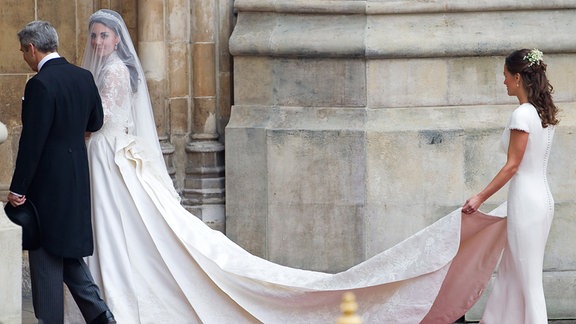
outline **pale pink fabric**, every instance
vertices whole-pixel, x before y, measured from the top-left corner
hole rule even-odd
[[[438,295],[431,309],[421,323],[452,323],[465,314],[477,301],[486,287],[506,243],[506,219],[487,215],[480,212],[476,212],[470,215],[462,214],[461,238],[459,251],[454,258]]]

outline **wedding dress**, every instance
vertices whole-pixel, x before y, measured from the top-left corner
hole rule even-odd
[[[147,143],[140,143],[138,138],[124,133],[125,126],[110,121],[101,132],[92,134],[88,148],[91,161],[93,187],[95,254],[87,261],[105,299],[119,323],[332,323],[338,318],[343,291],[354,291],[359,305],[358,312],[367,323],[451,323],[464,314],[477,300],[489,279],[504,245],[505,219],[481,214],[463,215],[458,209],[399,244],[342,273],[332,274],[295,269],[275,264],[250,254],[185,210],[174,196],[171,187],[147,165],[145,154]],[[108,112],[109,119],[124,115]],[[505,209],[504,205],[494,212],[501,215]]]
[[[342,294],[349,290],[355,294],[359,306],[358,313],[368,323],[451,323],[463,315],[478,299],[490,278],[504,247],[506,226],[505,203],[488,215],[478,212],[466,216],[458,209],[393,247],[341,273],[332,274],[292,268],[276,264],[250,254],[220,232],[211,229],[181,206],[178,196],[166,171],[156,135],[150,102],[143,73],[135,53],[123,21],[112,12],[100,10],[91,19],[107,19],[107,24],[118,23],[122,39],[117,51],[102,59],[91,55],[92,49],[87,45],[84,66],[92,71],[100,91],[105,111],[105,124],[101,130],[92,134],[87,144],[91,171],[95,253],[86,261],[118,323],[332,323],[339,317]],[[77,323],[72,306],[67,302],[67,323]],[[134,61],[138,77],[131,77],[128,60]]]

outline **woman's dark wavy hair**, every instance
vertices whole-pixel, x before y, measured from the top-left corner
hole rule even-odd
[[[531,62],[525,57],[530,53],[531,49],[522,49],[513,52],[506,57],[505,63],[507,70],[513,74],[519,73],[527,90],[528,96],[528,100],[536,109],[541,120],[542,125],[545,129],[549,125],[556,125],[559,121],[557,118],[558,109],[554,103],[552,97],[553,87],[549,82],[546,73],[547,66],[542,60],[535,62]]]

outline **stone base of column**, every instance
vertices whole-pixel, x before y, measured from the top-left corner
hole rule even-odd
[[[198,217],[207,225],[211,228],[225,233],[225,204],[216,205],[212,205],[204,204],[206,205],[192,206],[184,206],[189,212]]]
[[[186,209],[201,219],[209,226],[213,229],[225,232],[225,189],[224,166],[224,145],[216,140],[201,140],[188,143],[186,150],[188,157],[188,165],[186,169],[186,176],[183,193],[183,204]]]
[[[175,147],[167,140],[169,139],[160,139],[160,144],[167,170],[171,178],[175,181],[176,168],[174,166],[174,157]]]
[[[0,268],[0,281],[2,284],[0,291],[0,323],[20,323],[22,316],[22,260],[21,237],[21,228],[11,223],[8,219],[4,212],[4,205],[0,204],[0,239],[0,264],[3,264]]]

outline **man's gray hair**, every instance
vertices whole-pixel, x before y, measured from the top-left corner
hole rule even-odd
[[[47,53],[58,51],[58,35],[56,29],[52,25],[52,24],[46,21],[33,21],[29,23],[22,29],[18,33],[19,41],[22,46],[27,46],[32,43],[40,52]]]

